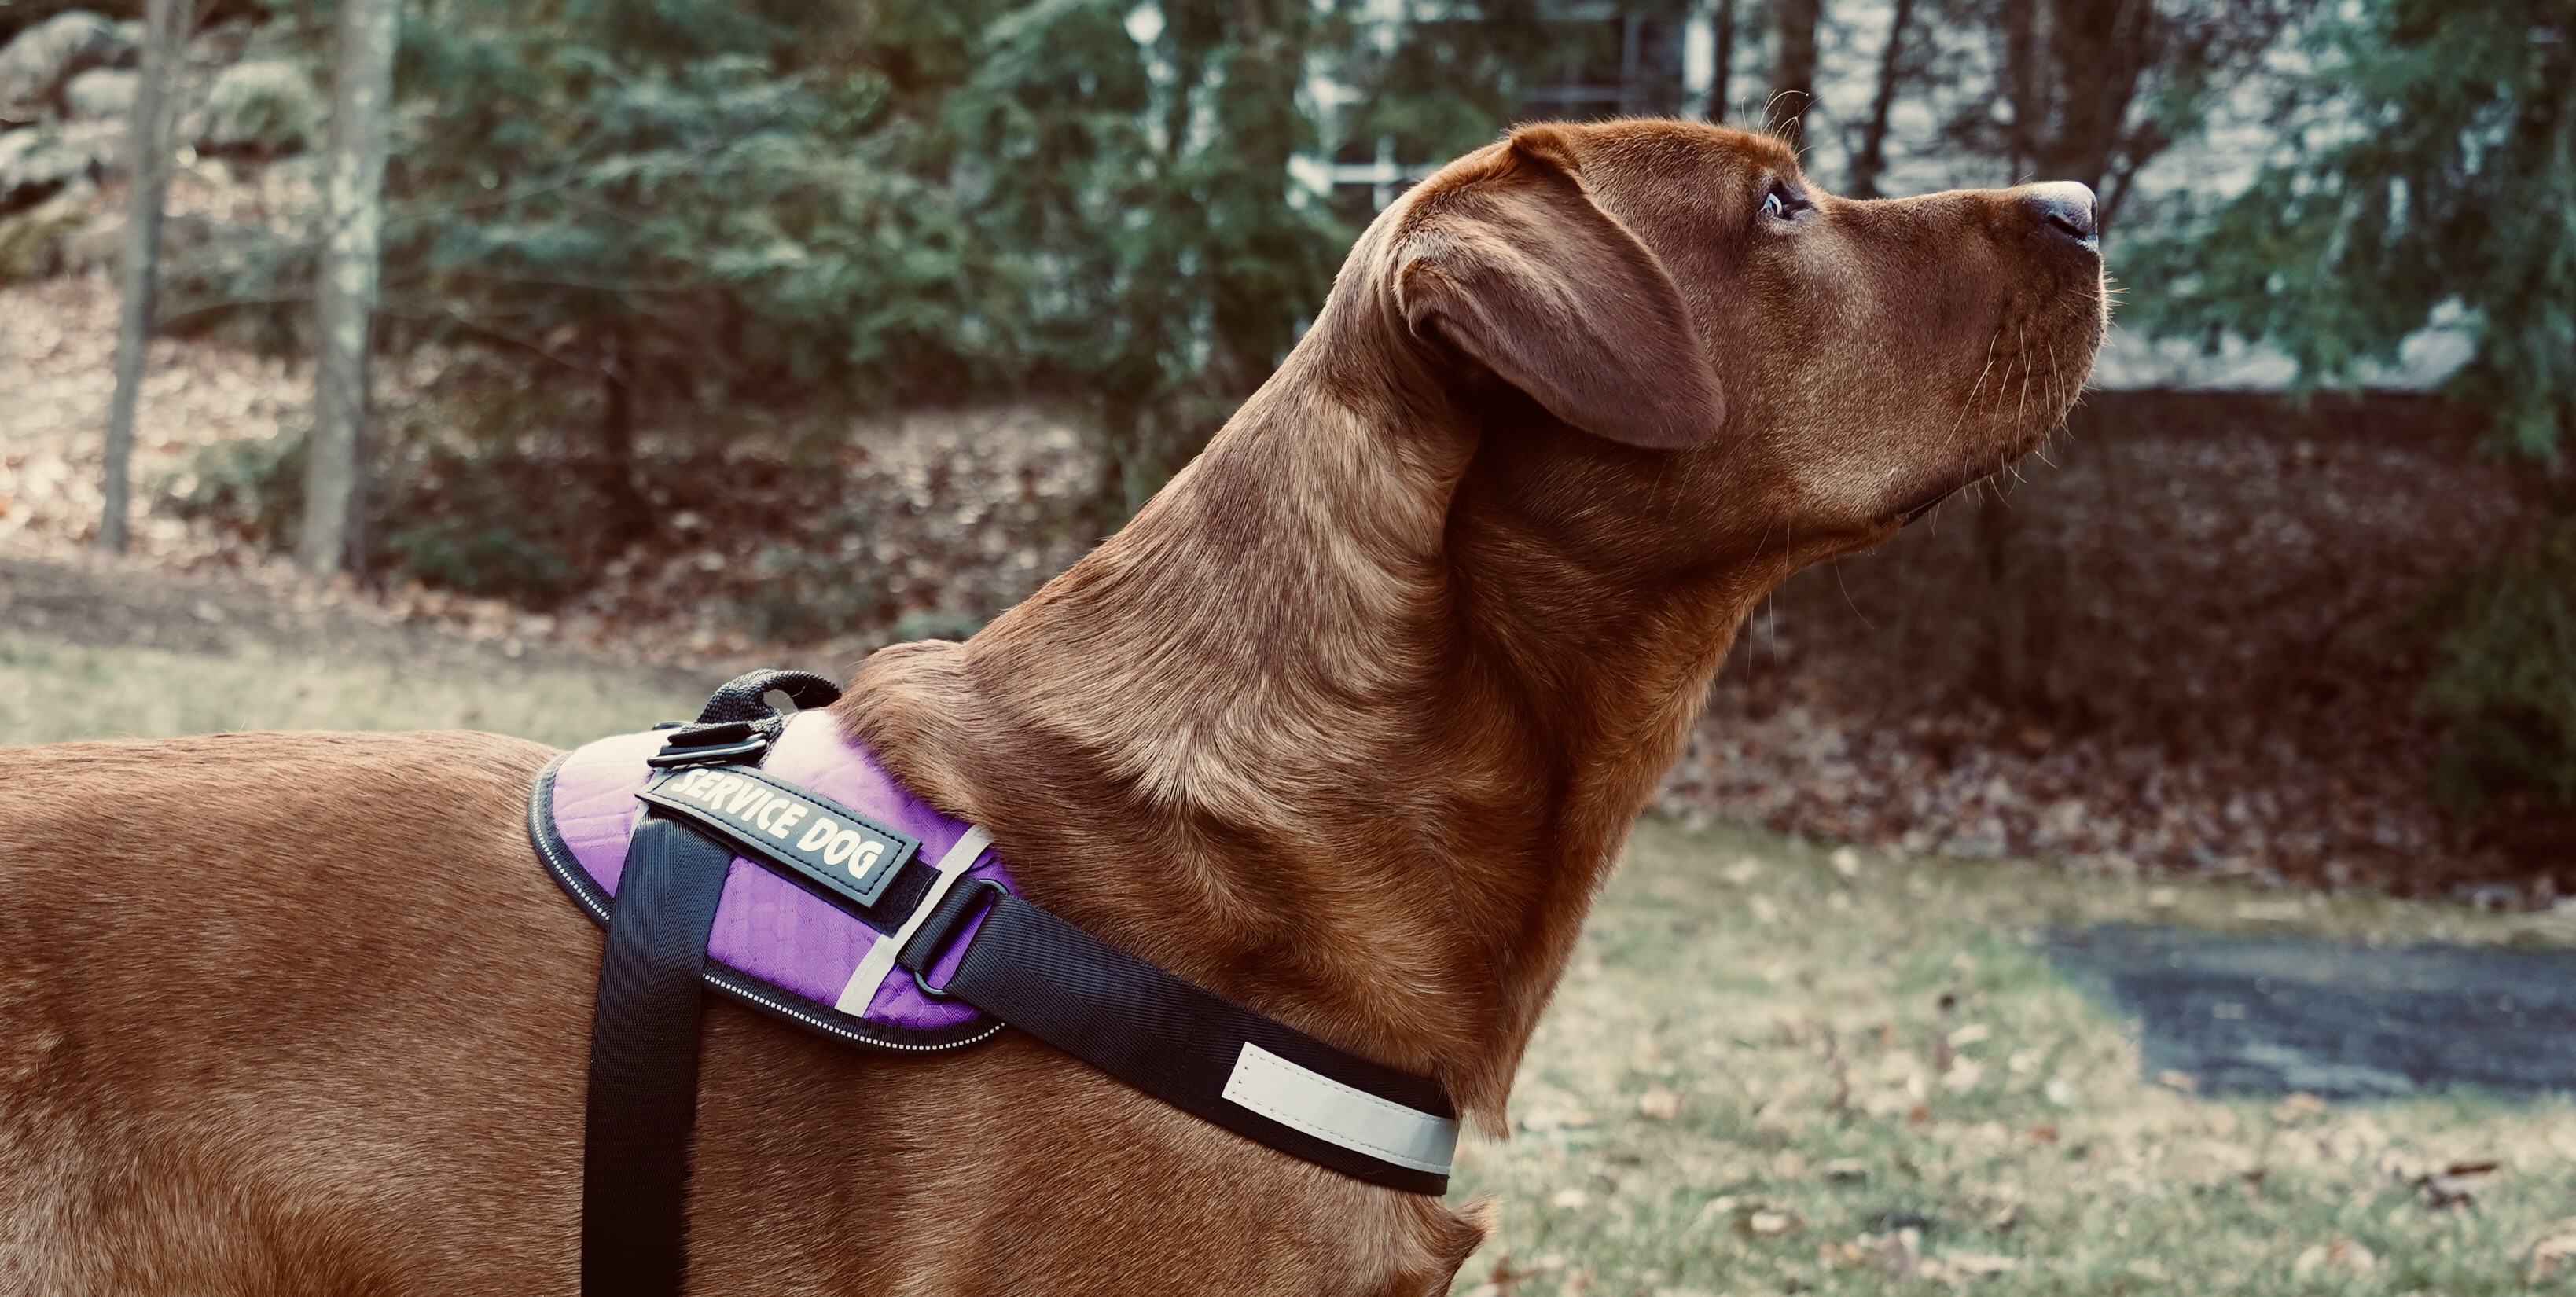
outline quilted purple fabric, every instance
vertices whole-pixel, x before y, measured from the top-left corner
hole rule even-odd
[[[969,1005],[923,996],[910,973],[896,966],[864,988],[851,983],[873,947],[889,938],[762,864],[739,856],[732,862],[708,947],[710,959],[830,1008],[887,1026],[939,1031],[972,1023],[983,1016]],[[932,808],[897,784],[869,752],[848,740],[830,714],[817,711],[794,716],[760,768],[920,840],[919,860],[937,867],[967,837],[973,826]],[[600,739],[569,754],[555,776],[552,810],[556,829],[582,870],[613,896],[618,885],[631,832],[643,807],[636,797],[654,773],[645,760],[660,749],[664,736],[647,732]],[[988,878],[1016,892],[1007,869],[986,845],[976,851],[956,886]],[[931,975],[934,985],[948,976],[969,928]]]

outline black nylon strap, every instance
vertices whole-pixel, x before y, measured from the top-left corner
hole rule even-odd
[[[840,689],[830,679],[808,672],[765,668],[740,675],[719,687],[702,710],[699,724],[768,720],[777,714],[764,699],[771,690],[785,693],[801,710],[828,706],[840,697]]]
[[[1432,1115],[1454,1119],[1457,1112],[1438,1083],[1376,1064],[1319,1041],[1117,949],[1030,902],[988,885],[961,889],[947,897],[899,956],[898,963],[924,977],[974,912],[984,912],[952,978],[936,988],[1186,1111],[1292,1155],[1388,1188],[1433,1195],[1446,1193],[1447,1177],[1371,1157],[1270,1119],[1223,1097],[1223,1091],[1246,1042],[1341,1083]]]
[[[690,1133],[694,1123],[701,1028],[701,982],[708,940],[734,852],[671,820],[647,817],[633,834],[617,891],[601,965],[592,1031],[585,1134],[581,1286],[584,1297],[679,1297],[685,1267],[684,1208]]]

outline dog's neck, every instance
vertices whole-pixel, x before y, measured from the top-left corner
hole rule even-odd
[[[1601,579],[1507,510],[1475,506],[1470,466],[1496,415],[1443,393],[1380,349],[1306,347],[1127,528],[965,645],[898,645],[868,660],[843,710],[853,728],[913,790],[988,827],[1034,899],[1135,952],[1335,1043],[1442,1081],[1485,1129],[1499,1134],[1512,1072],[1571,951],[1591,899],[1692,723],[1741,612],[1788,564],[1664,584]],[[1324,373],[1326,351],[1376,366]]]

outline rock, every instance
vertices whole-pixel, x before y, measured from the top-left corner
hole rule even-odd
[[[207,120],[196,140],[200,152],[254,153],[272,156],[301,149],[317,138],[325,118],[325,105],[303,68],[285,60],[254,59],[235,64],[218,76],[209,92]]]
[[[93,159],[79,143],[66,140],[61,129],[31,127],[0,134],[0,213],[12,212],[45,200],[74,182],[91,176]]]
[[[64,245],[79,232],[88,219],[88,210],[96,194],[86,180],[69,186],[51,198],[27,210],[0,219],[0,285],[55,274],[65,269]]]
[[[93,214],[83,223],[60,234],[52,250],[52,271],[66,276],[114,270],[123,254],[125,219],[121,212],[109,211]]]
[[[135,70],[101,67],[87,70],[71,78],[62,89],[66,115],[72,121],[125,121],[132,113],[140,74]]]
[[[68,81],[83,71],[122,63],[137,52],[135,42],[113,22],[88,10],[68,10],[25,30],[0,50],[0,121],[23,123],[39,119]]]
[[[131,161],[128,148],[128,118],[119,117],[101,120],[69,121],[54,129],[61,146],[75,151],[87,158],[91,173],[100,178],[123,173]]]

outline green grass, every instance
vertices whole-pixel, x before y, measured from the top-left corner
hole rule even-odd
[[[1511,1101],[1516,1137],[1464,1147],[1457,1196],[1499,1199],[1499,1231],[1462,1273],[1455,1291],[1486,1295],[2034,1293],[2471,1294],[2569,1289],[2575,1264],[2534,1282],[2531,1246],[2576,1213],[2576,1105],[2458,1096],[2360,1106],[2195,1097],[2143,1080],[2127,1025],[2059,979],[2024,939],[2037,928],[2122,920],[2329,936],[2365,943],[2571,944],[2576,924],[2375,898],[2296,895],[2201,883],[2088,877],[2038,865],[1899,863],[1722,827],[1698,832],[1650,819],[1600,904]],[[255,650],[228,655],[72,647],[0,632],[0,744],[249,728],[487,728],[566,745],[692,712],[698,702],[612,672],[450,653],[412,661],[354,652],[323,658]],[[2457,1162],[2501,1163],[2465,1181],[2472,1203],[2434,1208],[2415,1180]]]
[[[371,655],[296,656],[257,648],[221,655],[134,648],[76,646],[0,632],[0,744],[26,744],[109,737],[155,737],[249,729],[479,729],[514,734],[562,746],[695,714],[703,700],[644,685],[604,670],[521,665],[499,657],[470,666],[459,660],[428,669]]]
[[[1841,858],[1730,828],[1697,833],[1649,820],[1600,906],[1516,1083],[1513,1139],[1462,1149],[1462,1189],[1501,1199],[1499,1232],[1460,1275],[1457,1293],[1900,1293],[1968,1286],[1985,1293],[2516,1293],[2532,1291],[2531,1243],[2576,1210],[2576,1105],[2463,1095],[2367,1105],[2196,1097],[2144,1080],[2127,1024],[2059,979],[2024,939],[2037,927],[2124,919],[2329,935],[2364,942],[2551,943],[2576,938],[2564,921],[2365,898],[2296,897],[2207,884],[2089,878],[2034,865],[1899,864],[1847,852]],[[2461,1180],[2473,1202],[2434,1208],[2415,1181],[2426,1172],[2491,1159],[2500,1169]]]

